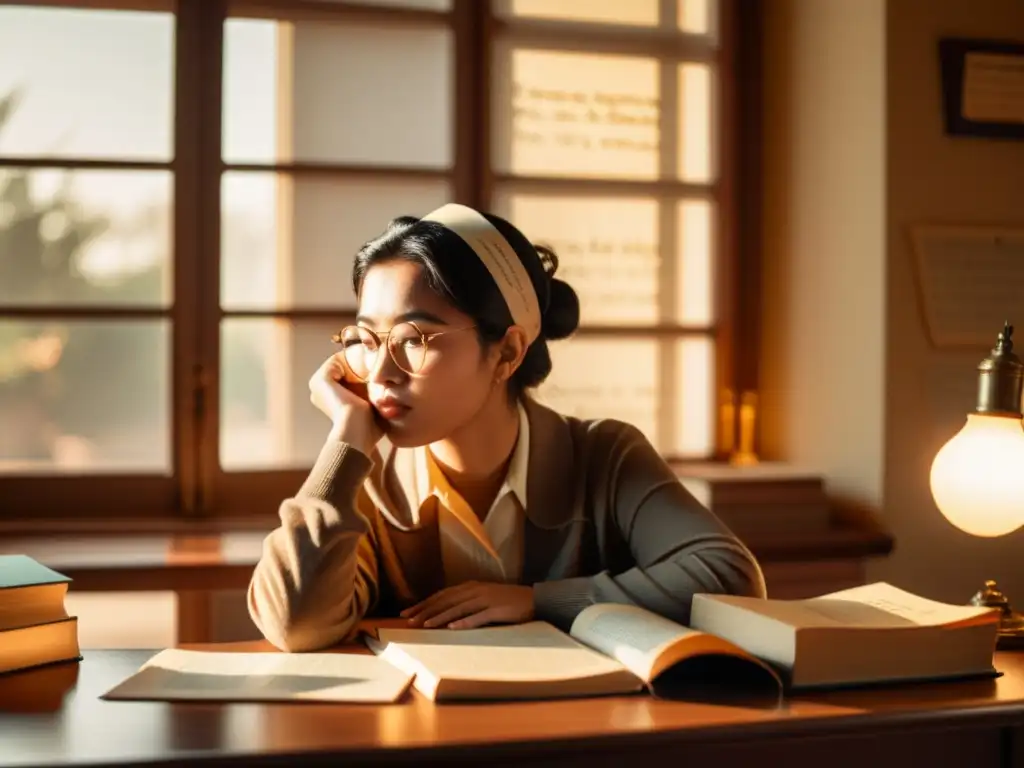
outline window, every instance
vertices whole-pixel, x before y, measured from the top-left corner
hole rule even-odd
[[[174,183],[175,15],[166,11],[71,10],[62,8],[0,7],[0,440],[1,506],[4,516],[26,508],[43,514],[74,515],[78,499],[103,498],[103,508],[111,514],[166,512],[177,508],[179,471],[184,459],[173,428],[175,346],[183,342],[176,324],[173,245]],[[119,489],[107,497],[104,488]]]
[[[329,336],[355,313],[349,270],[355,250],[397,214],[423,214],[451,199],[496,211],[560,254],[560,271],[581,296],[582,326],[575,338],[551,344],[555,370],[537,397],[568,414],[617,417],[633,422],[668,456],[701,460],[717,454],[717,392],[730,387],[734,325],[731,274],[736,166],[728,130],[735,81],[729,15],[733,0],[306,0],[133,0],[7,4],[0,0],[0,494],[0,518],[234,516],[273,513],[281,498],[295,490],[323,442],[326,424],[308,403],[307,377],[333,349]]]
[[[676,457],[706,458],[715,454],[715,327],[719,312],[714,297],[719,186],[717,91],[717,3],[713,0],[635,3],[512,0],[495,5],[500,22],[492,45],[491,204],[534,239],[552,245],[560,257],[560,270],[581,296],[582,334],[573,341],[552,345],[553,373],[538,391],[539,398],[563,412],[584,417],[612,416],[636,424],[663,453]]]

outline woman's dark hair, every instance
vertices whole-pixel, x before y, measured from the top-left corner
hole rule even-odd
[[[485,345],[501,340],[513,322],[508,306],[488,270],[465,241],[440,223],[404,216],[392,220],[382,234],[364,244],[356,254],[353,270],[353,288],[359,296],[365,276],[372,266],[396,259],[403,259],[416,263],[422,268],[429,287],[475,321],[480,342]],[[511,223],[493,214],[483,214],[510,244],[525,268],[538,298],[542,316],[541,333],[528,349],[522,363],[508,383],[510,396],[516,399],[528,388],[537,386],[546,379],[552,368],[547,341],[566,338],[577,329],[579,322],[579,301],[576,293],[567,283],[554,277],[559,262],[556,254],[548,248],[534,245]]]

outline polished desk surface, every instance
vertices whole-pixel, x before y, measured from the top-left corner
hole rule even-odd
[[[1010,729],[1024,736],[1024,653],[998,653],[995,666],[1004,673],[999,679],[851,690],[793,697],[778,706],[656,700],[644,695],[550,701],[432,704],[413,690],[393,705],[155,703],[102,701],[99,696],[135,671],[154,651],[86,650],[81,664],[56,666],[0,678],[0,766],[170,765],[185,762],[206,765],[290,765],[295,762],[333,764],[492,764],[569,765],[615,765],[633,755],[649,764],[708,754],[739,743],[778,740],[807,745],[826,738],[875,740],[874,731],[894,731],[904,745],[915,728],[948,735],[985,727],[994,735]],[[273,651],[266,643],[235,643],[190,647],[229,651]],[[1004,764],[1005,738],[976,743],[991,746],[992,764]],[[959,744],[975,765],[985,764],[975,742]],[[662,758],[641,758],[653,748],[663,749]],[[921,743],[935,745],[932,735]]]

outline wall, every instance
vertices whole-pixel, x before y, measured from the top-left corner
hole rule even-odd
[[[775,0],[766,7],[764,95],[764,278],[762,372],[762,451],[766,458],[781,458],[825,473],[831,490],[854,504],[878,507],[882,501],[883,483],[885,325],[884,321],[885,271],[885,53],[883,0]]]
[[[956,530],[938,513],[930,494],[927,474],[936,451],[963,425],[965,414],[974,404],[977,365],[987,352],[984,348],[955,354],[930,348],[921,320],[908,229],[917,224],[997,224],[1024,227],[1024,143],[948,137],[943,132],[936,41],[945,35],[1024,39],[1024,4],[1017,0],[889,0],[887,52],[888,167],[887,201],[887,408],[885,474],[885,515],[899,542],[894,557],[874,565],[868,576],[883,578],[949,600],[967,600],[986,578],[995,578],[1024,608],[1024,530],[1000,539],[978,539]],[[1024,324],[1024,295],[1015,319]]]
[[[784,0],[770,4],[766,46],[765,223],[764,392],[763,449],[767,456],[811,465],[825,472],[832,487],[853,501],[879,510],[898,540],[892,557],[869,564],[868,579],[884,579],[938,599],[965,602],[986,578],[994,578],[1024,605],[1023,531],[994,541],[973,538],[952,528],[936,509],[928,485],[928,471],[936,450],[961,427],[974,398],[975,370],[986,349],[952,353],[931,349],[922,323],[909,239],[909,227],[919,224],[1024,224],[1024,144],[946,137],[942,125],[936,39],[945,34],[1024,39],[1024,5],[1017,0],[828,0]]]

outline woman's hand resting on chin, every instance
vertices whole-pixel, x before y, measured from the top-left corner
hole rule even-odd
[[[530,621],[534,615],[533,587],[520,585],[483,582],[467,582],[462,584],[440,590],[425,600],[401,612],[401,616],[409,620],[410,624],[427,628],[471,629],[490,624],[502,623],[509,624]]]
[[[342,353],[337,353],[326,360],[309,380],[310,398],[312,403],[331,420],[332,426],[330,438],[343,442],[369,455],[383,435],[374,410],[367,398],[366,385],[348,372]]]

